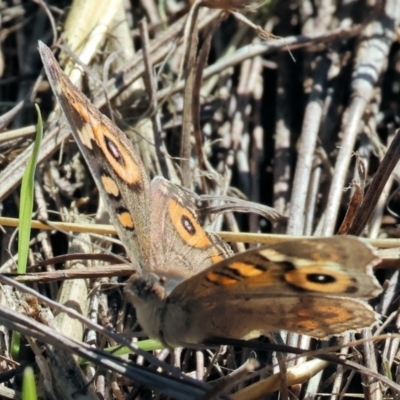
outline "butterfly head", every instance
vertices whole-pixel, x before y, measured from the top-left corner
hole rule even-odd
[[[160,316],[164,304],[164,300],[166,296],[165,290],[160,279],[157,275],[151,273],[144,276],[139,273],[136,273],[128,279],[125,289],[125,294],[128,301],[133,304],[136,310],[137,319],[142,328],[150,337],[159,338],[160,326]]]

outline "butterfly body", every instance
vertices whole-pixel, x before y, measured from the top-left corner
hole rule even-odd
[[[283,329],[322,338],[372,325],[377,317],[371,307],[363,301],[377,295],[381,288],[372,273],[372,267],[379,261],[370,246],[357,238],[343,237],[308,239],[280,243],[231,256],[230,247],[216,235],[205,232],[197,220],[193,198],[188,193],[161,177],[157,177],[150,181],[143,165],[131,142],[109,119],[99,112],[69,80],[59,67],[50,50],[40,42],[39,48],[50,84],[59,101],[81,151],[84,156],[108,208],[111,219],[131,259],[137,259],[139,267],[128,281],[125,292],[135,307],[139,323],[150,337],[158,338],[168,346],[183,345],[196,345],[214,337],[242,338],[251,335],[276,331]]]

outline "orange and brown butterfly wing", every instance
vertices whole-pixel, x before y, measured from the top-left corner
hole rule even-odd
[[[151,204],[149,180],[144,167],[132,144],[121,131],[88,100],[84,94],[73,85],[67,76],[60,68],[50,49],[39,41],[39,50],[48,79],[66,117],[75,139],[81,151],[84,156],[109,211],[110,217],[131,258],[136,258],[143,265],[149,265],[151,256],[150,235],[150,210]]]
[[[213,266],[178,286],[171,295],[183,297],[212,297],[217,292],[227,294],[231,292],[242,295],[251,294],[251,296],[269,296],[299,294],[303,295],[316,294],[323,296],[332,294],[367,299],[376,296],[380,286],[372,272],[372,267],[380,261],[370,246],[360,239],[350,236],[338,236],[327,238],[315,238],[286,241],[265,246],[236,255]]]
[[[368,304],[356,299],[343,297],[310,295],[301,297],[297,296],[270,296],[259,298],[242,295],[199,300],[187,299],[183,304],[169,301],[167,311],[162,313],[163,317],[158,336],[165,343],[171,347],[182,346],[189,347],[194,344],[203,344],[217,338],[248,339],[283,330],[306,335],[320,339],[325,339],[333,335],[338,335],[348,331],[354,331],[371,326],[377,322],[378,316]]]
[[[214,266],[178,285],[169,296],[163,314],[162,329],[164,341],[171,344],[198,343],[215,336],[240,338],[253,331],[270,332],[282,329],[321,338],[351,330],[369,326],[376,321],[376,315],[370,306],[357,298],[368,299],[377,295],[381,288],[372,273],[372,268],[378,261],[371,248],[360,240],[352,237],[335,237],[284,242],[239,254]]]
[[[165,179],[157,177],[150,183],[143,165],[131,143],[122,132],[89,101],[70,81],[60,68],[50,50],[41,43],[39,49],[50,84],[60,103],[78,145],[85,158],[108,209],[112,221],[130,257],[137,257],[145,268],[171,281],[168,287],[197,273],[232,254],[229,247],[219,236],[204,232],[197,219],[193,199],[186,193]]]
[[[153,202],[152,208],[151,234],[153,250],[153,257],[150,269],[158,275],[165,277],[171,281],[168,287],[173,286],[180,281],[191,277],[218,262],[232,255],[232,251],[226,242],[216,235],[204,231],[197,219],[195,206],[192,196],[165,179],[157,176],[151,183],[151,190]]]

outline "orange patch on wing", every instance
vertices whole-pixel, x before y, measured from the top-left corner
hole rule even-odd
[[[222,286],[226,286],[233,285],[237,283],[237,280],[234,279],[226,276],[224,276],[214,272],[211,272],[207,273],[206,277],[209,281],[219,285]]]
[[[117,216],[121,224],[126,228],[130,229],[134,229],[134,223],[132,219],[130,214],[127,212],[121,212],[123,213],[118,213]]]
[[[297,317],[293,317],[288,323],[288,329],[297,332],[310,332],[319,328],[319,324],[317,320],[311,317],[307,309],[299,309],[297,312]]]
[[[309,332],[315,330],[319,328],[319,324],[316,320],[308,319],[307,320],[303,320],[299,321],[296,325],[295,323],[294,326],[297,326],[298,329],[302,329],[302,332]]]
[[[343,323],[349,321],[351,321],[353,317],[351,313],[349,313],[347,309],[343,307],[335,306],[318,306],[318,305],[315,307],[317,312],[324,316],[324,321],[329,324]]]
[[[229,268],[233,269],[239,273],[242,276],[247,278],[252,277],[258,276],[264,272],[258,269],[252,264],[245,263],[241,262],[233,262],[228,265]]]
[[[347,329],[351,329],[351,325],[345,325],[353,320],[353,315],[344,307],[329,305],[325,305],[311,304],[309,309],[303,308],[296,310],[296,317],[291,319],[288,324],[288,329],[297,332],[316,334],[314,333],[319,330],[322,332],[326,331],[327,327],[331,326],[340,325],[343,327],[343,331]]]
[[[90,121],[86,108],[81,104],[83,103],[76,102],[75,103],[71,103],[81,118],[83,122],[87,123],[91,122]]]
[[[118,197],[119,195],[119,191],[118,187],[116,183],[111,177],[105,175],[101,175],[101,180],[105,189],[107,193],[115,197]]]
[[[97,140],[97,143],[101,149],[104,155],[114,171],[126,184],[130,185],[141,184],[143,181],[143,175],[139,165],[135,161],[131,154],[127,150],[120,141],[121,139],[111,132],[107,125],[97,124],[93,128],[93,132]],[[107,138],[114,147],[122,161],[118,162],[113,154],[110,154],[110,151],[106,143]],[[123,136],[123,132],[117,131],[122,136]],[[116,129],[116,127],[112,129]]]
[[[215,264],[225,259],[224,257],[217,253],[213,253],[211,256],[211,257],[213,264]]]
[[[297,315],[298,317],[303,318],[309,318],[309,313],[307,309],[300,309],[299,311],[298,309]]]
[[[174,226],[179,235],[185,243],[191,246],[202,249],[209,247],[212,243],[201,226],[191,213],[191,212],[186,209],[180,205],[177,201],[171,199],[168,204],[169,215]],[[184,225],[183,220],[185,220],[191,224],[191,228],[193,228],[193,232],[189,232]]]

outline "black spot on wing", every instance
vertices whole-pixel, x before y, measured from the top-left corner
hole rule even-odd
[[[104,136],[104,139],[105,143],[110,155],[123,167],[125,167],[125,165],[123,157],[122,157],[117,145],[116,145],[112,139],[107,136]]]
[[[194,236],[196,235],[196,230],[192,222],[186,215],[182,215],[181,217],[181,221],[182,225],[184,228],[189,234],[189,235]]]
[[[314,273],[310,273],[306,275],[306,277],[309,282],[321,284],[322,285],[335,283],[337,281],[336,277],[333,276],[329,274]]]

